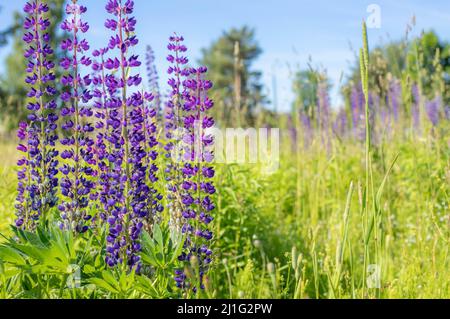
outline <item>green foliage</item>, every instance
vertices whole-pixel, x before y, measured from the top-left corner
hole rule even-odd
[[[450,44],[439,39],[436,33],[430,31],[423,34],[412,43],[412,48],[407,57],[408,65],[407,63],[408,71],[413,80],[421,85],[423,95],[432,98],[440,94],[444,95],[445,104],[450,102],[450,95],[447,93],[450,88]],[[439,86],[439,82],[442,82],[442,87]]]
[[[201,297],[234,298],[352,298],[368,297],[391,298],[450,298],[449,243],[450,186],[449,165],[450,152],[445,137],[430,135],[419,140],[399,137],[373,145],[372,171],[375,188],[374,194],[377,223],[373,225],[369,245],[369,252],[373,252],[377,242],[381,267],[381,290],[367,288],[365,296],[362,289],[364,268],[363,261],[367,233],[363,228],[364,178],[365,174],[364,153],[359,144],[350,144],[333,139],[329,150],[324,149],[319,138],[307,149],[300,149],[297,157],[292,155],[290,138],[282,138],[280,170],[268,175],[257,165],[220,165],[217,170],[217,211],[213,225],[216,238],[213,243],[214,263],[208,274],[210,287]],[[172,234],[166,224],[142,235],[142,270],[140,275],[121,269],[108,269],[104,263],[104,232],[88,233],[76,239],[54,227],[32,234],[10,230],[0,249],[0,297],[11,298],[158,298],[199,297],[192,294],[186,296],[174,286],[173,270],[179,266],[176,256],[182,240]],[[15,175],[12,161],[3,171],[2,179],[8,186],[1,188],[0,231],[4,234],[13,217]],[[75,273],[73,265],[79,265],[80,279],[78,287],[71,283]],[[370,263],[374,262],[372,253],[368,255]],[[379,240],[374,241],[376,228]],[[8,149],[3,145],[1,154]]]
[[[221,103],[217,108],[222,112],[218,118],[225,119],[225,124],[236,119],[230,118],[230,109],[236,107],[236,102],[247,120],[252,120],[252,111],[256,109],[258,105],[265,102],[265,98],[262,93],[262,86],[260,79],[262,75],[260,71],[252,69],[252,65],[262,52],[262,50],[255,38],[255,31],[247,26],[239,28],[233,28],[225,32],[207,48],[202,49],[202,56],[200,63],[208,67],[208,78],[213,81],[214,85],[212,94],[215,100]],[[239,97],[236,99],[236,92],[240,92]]]
[[[0,246],[0,258],[3,264],[1,276],[3,283],[2,288],[6,289],[5,293],[15,297],[28,298],[51,298],[72,297],[87,297],[86,293],[92,288],[83,285],[77,275],[81,275],[81,270],[85,265],[90,263],[94,264],[96,250],[92,246],[92,240],[85,241],[82,237],[75,239],[71,232],[63,232],[57,227],[52,226],[47,228],[38,228],[35,234],[13,227],[13,236]],[[7,289],[12,281],[21,289],[14,292]],[[71,291],[73,286],[79,288],[78,291]]]
[[[163,270],[167,270],[173,268],[178,257],[181,253],[184,241],[184,237],[177,233],[171,234],[167,228],[163,233],[159,225],[155,224],[153,231],[153,238],[148,233],[144,233],[142,239],[142,248],[143,248],[141,256],[143,261],[147,264],[156,268],[159,268]]]
[[[389,86],[389,81],[393,78],[400,79],[404,83],[417,83],[422,82],[423,91],[423,95],[431,99],[438,94],[445,94],[444,101],[449,104],[450,100],[447,92],[450,84],[449,76],[450,72],[450,44],[440,39],[435,32],[429,31],[424,33],[419,37],[410,41],[404,39],[400,41],[392,41],[380,46],[374,48],[370,53],[370,58],[371,62],[368,70],[370,75],[369,82],[370,88],[382,98],[386,96]],[[348,84],[357,84],[361,82],[361,78],[359,70],[359,60],[354,66],[348,80]],[[442,88],[436,88],[436,76],[444,82]]]
[[[319,85],[321,84],[326,86],[327,90],[331,87],[330,81],[327,77],[326,73],[313,68],[310,63],[308,69],[296,71],[293,82],[293,89],[295,96],[294,104],[294,109],[298,110],[300,108],[304,113],[309,115],[313,119],[315,118],[314,111],[319,102],[318,99],[318,93]]]
[[[25,51],[25,45],[23,39],[23,29],[24,13],[15,11],[12,25],[3,30],[0,30],[0,46],[5,43],[10,39],[12,43],[11,53],[5,59],[6,72],[0,78],[0,112],[1,124],[6,125],[8,130],[17,127],[17,122],[25,118],[25,104],[27,91],[25,82],[26,72],[25,73],[26,60],[22,53]],[[50,0],[45,2],[49,5],[48,15],[51,16],[52,22],[51,26],[47,29],[52,39],[51,44],[55,51],[55,60],[62,58],[62,53],[59,49],[62,35],[59,31],[59,25],[63,17],[65,0]]]

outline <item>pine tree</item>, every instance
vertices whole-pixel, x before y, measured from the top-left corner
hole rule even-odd
[[[244,123],[252,123],[254,119],[254,112],[258,105],[265,103],[266,99],[262,92],[263,87],[260,80],[262,74],[260,71],[252,69],[252,65],[262,52],[261,48],[255,38],[255,30],[246,26],[239,28],[233,28],[225,32],[207,48],[202,50],[203,57],[201,58],[200,63],[207,66],[209,70],[209,77],[215,84],[212,94],[217,102],[217,118],[221,120],[223,124],[243,125]]]

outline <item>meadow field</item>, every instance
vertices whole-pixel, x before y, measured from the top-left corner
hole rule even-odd
[[[37,36],[25,37],[28,66],[27,96],[18,107],[26,116],[15,120],[18,134],[4,130],[0,142],[0,298],[243,298],[321,299],[332,298],[408,298],[450,298],[450,108],[446,104],[448,93],[442,70],[435,62],[432,70],[426,69],[420,40],[410,42],[415,60],[401,69],[398,78],[391,73],[381,80],[378,51],[372,57],[365,23],[362,30],[361,48],[356,80],[349,83],[344,107],[331,106],[326,83],[318,79],[313,103],[307,104],[302,89],[289,111],[270,112],[257,107],[250,112],[238,103],[245,92],[233,88],[234,103],[228,106],[221,87],[214,87],[213,68],[193,67],[183,58],[187,49],[178,33],[170,37],[168,46],[169,76],[169,96],[159,94],[150,52],[147,63],[149,83],[143,86],[152,92],[140,94],[144,89],[136,70],[140,65],[130,49],[136,45],[132,15],[134,3],[128,1],[104,1],[111,18],[105,27],[121,35],[110,39],[109,48],[91,52],[86,45],[78,51],[93,59],[78,59],[71,43],[62,41],[65,54],[57,64],[63,84],[49,89],[53,64],[45,63],[54,54],[33,49],[33,41],[50,43],[35,24],[25,20],[25,30],[33,30]],[[207,159],[213,141],[201,128],[202,154],[191,153],[195,131],[193,119],[200,120],[205,130],[215,124],[222,128],[238,123],[245,128],[279,129],[279,166],[268,171],[265,163],[218,163]],[[25,16],[32,20],[34,15],[49,19],[44,1],[36,0],[25,6]],[[75,39],[90,31],[80,22],[78,29],[64,21],[62,31],[75,31]],[[64,11],[76,21],[86,10],[75,2]],[[183,159],[178,163],[171,152],[175,142],[183,143]],[[188,131],[181,138],[171,131],[180,125]],[[240,83],[241,78],[239,71],[231,76],[231,83]],[[232,42],[234,58],[238,60],[239,46]],[[91,75],[93,80],[88,82],[80,70]]]
[[[377,200],[381,210],[377,234],[365,242],[365,217],[363,211],[364,152],[363,144],[354,144],[333,139],[329,150],[324,150],[320,142],[314,141],[308,149],[293,153],[290,139],[284,140],[279,171],[268,175],[253,165],[222,165],[217,168],[217,211],[213,228],[218,237],[214,241],[214,248],[217,252],[211,277],[211,297],[230,298],[450,298],[449,246],[450,234],[449,201],[450,169],[448,140],[430,136],[425,138],[415,138],[388,140],[377,146],[373,166],[374,184],[379,187],[391,164],[397,158],[387,179],[383,191]],[[1,234],[10,234],[9,225],[14,220],[15,181],[14,144],[3,143],[1,147]],[[118,297],[168,297],[170,289],[157,282],[155,290],[133,289],[133,283],[123,292],[93,290],[83,279],[83,288],[76,289],[75,296]],[[1,296],[5,298],[40,297],[58,297],[61,292],[58,281],[46,291],[25,291],[20,280],[8,281],[9,276],[2,274]],[[370,251],[370,263],[380,265],[380,288],[364,288],[364,250]],[[51,277],[64,277],[64,274],[39,274],[47,280]],[[73,294],[67,289],[62,292],[69,297]],[[32,274],[21,274],[26,277]]]

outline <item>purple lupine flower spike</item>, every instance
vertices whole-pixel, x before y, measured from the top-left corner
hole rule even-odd
[[[450,120],[450,105],[446,105],[444,109],[444,111],[445,119]]]
[[[133,210],[132,215],[134,219],[138,236],[142,227],[142,223],[150,231],[160,212],[164,209],[160,203],[162,197],[156,190],[153,185],[158,179],[156,175],[158,169],[155,163],[158,155],[155,148],[158,144],[156,137],[156,124],[154,121],[156,114],[155,110],[145,105],[152,102],[153,96],[148,93],[134,93],[130,99],[135,107],[130,112],[130,119],[131,127],[130,136],[131,152],[133,167],[133,174],[131,180],[131,185],[133,192],[133,198],[131,204]]]
[[[54,83],[55,77],[53,72],[54,64],[50,59],[53,51],[50,45],[50,36],[47,31],[51,23],[46,15],[49,10],[48,6],[39,0],[25,3],[24,11],[27,15],[23,24],[25,31],[23,39],[28,46],[24,55],[28,62],[26,71],[28,74],[25,81],[30,87],[28,94],[29,102],[27,107],[30,112],[28,116],[28,123],[20,123],[18,136],[22,143],[17,148],[25,155],[19,160],[18,165],[23,168],[18,172],[18,193],[16,206],[16,226],[33,231],[39,218],[45,220],[48,209],[53,207],[57,204],[56,189],[58,182],[57,178],[58,152],[55,148],[55,143],[58,138],[56,132],[58,117],[55,113],[56,105],[54,98],[56,91]]]
[[[352,121],[353,134],[356,139],[363,140],[364,138],[365,132],[364,128],[365,124],[364,119],[364,109],[365,99],[361,87],[360,83],[359,85],[352,87],[351,99]]]
[[[95,74],[93,81],[95,88],[94,92],[96,113],[95,111],[97,133],[96,138],[96,148],[97,165],[99,173],[99,186],[98,191],[100,204],[102,205],[102,209],[100,213],[100,219],[106,221],[109,228],[109,233],[106,239],[107,243],[106,253],[107,252],[106,262],[108,266],[112,267],[123,261],[123,251],[126,249],[127,243],[124,236],[117,236],[122,229],[122,220],[126,212],[124,196],[124,175],[122,166],[124,153],[123,147],[124,141],[122,135],[122,126],[121,101],[117,96],[118,94],[117,89],[119,81],[113,74],[108,74],[111,62],[106,58],[109,48],[104,49],[96,50],[92,53],[96,59],[92,65]]]
[[[347,131],[347,114],[345,110],[346,109],[340,109],[337,115],[332,127],[334,134],[336,134],[340,139],[344,138]]]
[[[317,101],[318,99],[317,108],[317,113],[318,127],[321,134],[320,138],[321,138],[323,144],[329,149],[330,147],[330,136],[329,132],[330,122],[330,112],[331,114],[330,105],[330,101],[329,97],[327,84],[323,82],[318,84]]]
[[[18,178],[18,186],[17,188],[18,194],[16,198],[17,203],[16,206],[16,212],[17,218],[15,223],[17,227],[23,227],[29,228],[30,223],[28,219],[29,209],[28,209],[30,204],[29,200],[26,196],[26,189],[29,188],[29,182],[31,182],[31,178],[28,173],[29,171],[28,165],[29,163],[28,156],[27,152],[28,150],[27,146],[22,143],[27,141],[28,137],[28,131],[27,133],[28,124],[25,122],[21,122],[18,129],[17,133],[20,143],[17,148],[20,151],[25,154],[21,156],[17,163],[20,168],[17,174]]]
[[[304,136],[304,142],[305,148],[310,147],[308,146],[312,143],[313,137],[313,131],[310,118],[306,113],[302,111],[299,116],[300,116],[300,121],[302,128]]]
[[[183,253],[178,257],[180,261],[189,263],[192,256],[197,258],[200,278],[192,280],[200,282],[200,287],[196,287],[189,279],[182,269],[176,269],[175,280],[177,287],[191,289],[195,292],[199,288],[204,288],[204,277],[210,265],[212,252],[208,244],[214,236],[208,226],[213,219],[211,212],[215,207],[211,197],[216,191],[214,185],[210,180],[214,175],[214,170],[209,163],[213,160],[213,154],[211,150],[214,140],[206,131],[214,125],[214,120],[205,113],[213,106],[213,102],[207,95],[208,90],[212,87],[211,81],[205,79],[206,67],[188,69],[185,73],[188,77],[183,83],[183,91],[182,120],[184,132],[179,142],[181,146],[181,159],[184,165],[180,167],[182,182],[175,188],[181,200],[182,226],[181,230],[186,236]]]
[[[420,130],[420,124],[421,126],[420,119],[420,107],[421,99],[418,86],[417,84],[413,84],[411,91],[413,99],[412,108],[412,117],[413,125],[416,130]]]
[[[146,183],[149,188],[148,201],[148,207],[151,209],[145,218],[146,229],[150,233],[154,224],[160,221],[159,213],[161,213],[164,209],[161,203],[163,196],[159,193],[156,190],[152,185],[158,181],[157,173],[158,169],[156,162],[158,155],[156,148],[159,144],[157,137],[157,106],[153,104],[154,98],[153,94],[143,92],[144,102],[145,100],[143,113],[144,119],[144,127],[145,153],[146,151],[145,164],[147,169],[146,176]]]
[[[119,57],[110,57],[104,62],[104,66],[109,72],[106,84],[111,96],[107,103],[110,110],[109,141],[114,146],[107,157],[112,170],[109,175],[112,186],[107,195],[106,204],[107,219],[109,228],[109,233],[107,237],[107,253],[106,262],[110,267],[124,262],[128,263],[130,258],[131,264],[135,264],[134,254],[130,254],[130,245],[133,245],[127,230],[129,217],[130,199],[130,159],[129,148],[127,94],[126,89],[130,84],[124,70],[128,61],[125,55],[129,47],[138,43],[136,38],[124,40],[124,28],[134,29],[133,23],[128,25],[127,10],[128,5],[132,7],[133,3],[127,2],[127,6],[122,5],[122,1],[110,0],[106,6],[106,11],[114,16],[106,20],[105,27],[113,31],[114,35],[110,39],[108,47],[112,51],[119,50]],[[133,75],[130,81],[139,80],[139,75]]]
[[[326,130],[329,125],[330,111],[330,104],[327,86],[326,83],[320,83],[318,87],[317,98],[318,98],[317,109],[317,115],[318,127],[322,130]]]
[[[92,82],[94,86],[93,93],[95,113],[94,111],[95,121],[96,137],[95,141],[94,154],[96,161],[98,173],[98,185],[95,191],[100,203],[104,207],[100,211],[99,217],[101,221],[105,221],[108,215],[105,211],[109,212],[108,200],[112,189],[110,172],[114,170],[114,165],[109,165],[108,156],[113,154],[112,146],[108,141],[109,133],[113,131],[114,126],[111,120],[110,111],[107,106],[110,97],[108,89],[106,85],[107,81],[105,70],[105,56],[108,51],[107,47],[102,49],[93,51],[94,60],[92,64],[93,74]],[[120,119],[116,122],[120,123]]]
[[[117,53],[118,57],[110,57],[104,61],[104,67],[110,72],[105,78],[107,88],[110,96],[107,101],[108,115],[108,141],[113,145],[112,152],[107,156],[113,171],[109,173],[110,183],[114,184],[113,191],[109,190],[105,199],[108,217],[109,230],[106,262],[110,267],[124,262],[131,268],[139,272],[140,264],[140,252],[139,236],[150,214],[162,209],[158,202],[160,197],[151,185],[156,181],[155,173],[157,169],[155,165],[148,167],[146,160],[148,154],[147,133],[146,128],[145,104],[151,102],[152,94],[135,92],[129,96],[128,91],[133,91],[133,87],[139,86],[142,81],[141,75],[132,71],[141,65],[138,56],[129,54],[132,48],[137,45],[138,40],[134,34],[136,21],[131,15],[134,9],[134,1],[109,0],[105,8],[113,17],[105,21],[105,26],[114,32],[109,42],[108,48],[112,54]],[[156,152],[152,151],[151,156],[156,159]]]
[[[442,104],[442,100],[440,96],[438,96],[431,100],[426,102],[425,104],[425,108],[428,118],[433,126],[437,126],[439,122],[440,112],[440,111]]]
[[[85,54],[89,47],[88,41],[81,38],[81,34],[86,33],[90,26],[80,18],[87,11],[86,7],[78,5],[76,0],[72,0],[72,4],[67,4],[66,9],[67,17],[62,24],[61,28],[71,36],[62,41],[61,48],[67,52],[66,56],[59,63],[65,71],[61,79],[64,88],[61,98],[65,104],[61,111],[64,122],[62,127],[68,134],[60,140],[65,149],[60,155],[65,162],[60,169],[62,176],[60,181],[61,193],[67,199],[58,206],[62,217],[61,228],[80,233],[87,231],[89,221],[93,218],[89,213],[90,201],[95,199],[93,176],[96,176],[94,151],[94,141],[90,135],[94,130],[94,126],[87,121],[93,114],[93,110],[86,105],[92,98],[92,94],[88,88],[92,81],[89,75],[82,76],[80,71],[82,67],[89,67],[92,62]]]
[[[179,149],[181,138],[181,130],[183,127],[182,108],[185,100],[189,99],[188,91],[186,91],[182,85],[185,79],[189,74],[189,70],[186,66],[188,62],[188,58],[184,55],[188,48],[183,44],[184,38],[175,34],[169,38],[168,48],[170,52],[167,58],[170,65],[167,71],[170,77],[168,83],[171,89],[168,100],[165,104],[164,115],[164,121],[165,143],[164,147],[166,159],[168,163],[165,169],[165,177],[167,184],[168,193],[167,197],[169,202],[168,206],[170,218],[169,222],[169,226],[173,232],[180,232],[182,225],[182,213],[183,209],[182,204],[177,198],[179,189],[182,182],[180,171],[181,171],[181,158]]]
[[[390,83],[389,92],[389,94],[391,110],[390,110],[393,116],[395,122],[398,122],[399,116],[399,112],[402,92],[401,91],[401,84],[396,80]]]
[[[380,137],[376,134],[379,133],[374,129],[375,123],[375,116],[381,109],[380,96],[375,93],[375,92],[371,91],[370,93],[369,91],[369,120],[371,132],[371,135],[375,143],[378,139]],[[364,131],[363,135],[364,139],[366,134],[365,127],[365,115],[364,118]]]

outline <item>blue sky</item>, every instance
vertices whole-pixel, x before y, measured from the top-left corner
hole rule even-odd
[[[415,0],[376,0],[366,1],[346,0],[334,1],[316,0],[312,1],[302,0],[192,0],[188,1],[174,0],[135,0],[135,15],[138,21],[137,33],[141,43],[136,51],[142,58],[146,44],[152,45],[157,57],[156,63],[160,73],[162,88],[168,78],[164,75],[167,65],[165,61],[167,37],[174,32],[184,35],[190,51],[191,60],[199,59],[201,48],[206,47],[225,30],[231,27],[238,27],[246,24],[256,29],[256,36],[263,50],[263,54],[255,63],[254,67],[262,70],[266,93],[272,98],[274,82],[276,86],[279,108],[285,110],[289,109],[292,98],[290,73],[298,67],[305,68],[310,56],[314,65],[326,69],[333,83],[332,101],[336,105],[341,102],[338,95],[339,81],[349,71],[349,66],[354,60],[354,53],[351,48],[359,48],[361,21],[369,16],[366,8],[371,4],[377,4],[381,11],[381,28],[369,30],[370,45],[374,46],[390,39],[398,39],[404,35],[407,23],[411,21],[412,15],[416,16],[416,25],[412,34],[419,34],[421,30],[434,29],[444,40],[450,40],[450,1],[446,0],[423,1]],[[102,26],[107,16],[104,9],[105,0],[79,0],[89,8],[86,18],[91,24],[89,39],[92,48],[104,46],[111,33]],[[8,26],[11,21],[13,12],[22,8],[25,0],[0,0],[0,30]],[[4,67],[4,59],[11,48],[5,47],[0,49],[0,75]]]

